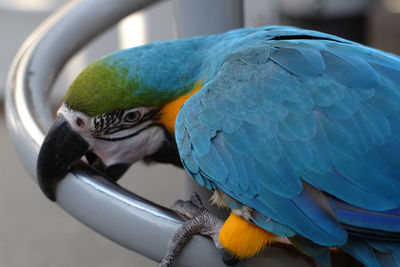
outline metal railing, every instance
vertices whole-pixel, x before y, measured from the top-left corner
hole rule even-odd
[[[7,83],[6,100],[6,116],[10,133],[22,162],[29,173],[36,181],[36,163],[38,152],[46,131],[55,116],[50,111],[48,97],[49,91],[57,75],[68,59],[94,37],[126,16],[156,1],[146,0],[88,0],[84,1],[73,1],[50,17],[32,34],[20,49],[11,67]],[[60,182],[57,188],[57,204],[79,220],[99,233],[127,248],[137,252],[155,261],[159,261],[170,238],[182,222],[179,218],[170,211],[141,198],[98,175],[81,162]],[[213,246],[212,242],[206,238],[199,236],[192,240],[177,261],[177,265],[188,266],[195,260],[197,266],[217,266],[221,259],[221,255]],[[207,253],[207,257],[199,256],[199,251]]]
[[[48,96],[54,81],[62,68],[70,58],[88,42],[124,17],[155,2],[155,0],[83,0],[71,2],[52,15],[30,36],[18,52],[10,69],[6,91],[6,117],[10,133],[20,158],[29,174],[36,180],[36,162],[40,146],[44,139],[45,133],[53,120],[54,116],[51,112]],[[57,204],[77,219],[102,235],[127,248],[157,262],[161,260],[168,242],[178,227],[182,224],[182,220],[171,211],[142,198],[109,181],[92,170],[83,162],[76,163],[71,171],[58,185],[56,190]],[[174,266],[225,266],[222,260],[222,253],[217,250],[210,239],[200,236],[195,236],[184,249],[176,261]],[[236,266],[258,266],[267,264],[274,266],[293,266],[293,261],[299,266],[310,266],[310,261],[288,249],[272,247],[261,256],[241,262]]]

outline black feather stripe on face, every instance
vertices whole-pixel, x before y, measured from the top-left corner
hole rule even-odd
[[[163,126],[159,123],[150,123],[150,124],[143,128],[131,134],[125,136],[119,137],[114,137],[116,138],[111,137],[95,136],[96,139],[99,139],[109,141],[118,141],[133,137],[139,134],[143,131],[152,127],[159,127],[163,128]],[[128,127],[131,128],[133,127]]]
[[[94,132],[96,133],[100,133],[116,124],[120,123],[122,119],[124,112],[122,111],[113,111],[115,112],[106,113],[101,115],[94,118],[94,128],[95,126]]]
[[[145,127],[135,132],[125,136],[119,137],[106,137],[109,135],[125,130],[132,128],[151,120],[155,121],[158,117],[159,109],[153,109],[148,112],[142,115],[138,121],[130,123],[123,120],[125,114],[127,114],[131,111],[116,111],[108,113],[103,114],[94,118],[94,129],[93,136],[97,139],[105,140],[110,141],[117,141],[132,137],[137,135],[144,130],[156,126],[162,126],[158,123],[151,123]]]

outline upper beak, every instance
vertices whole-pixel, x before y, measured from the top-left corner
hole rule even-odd
[[[37,174],[39,186],[43,192],[50,200],[55,201],[55,191],[57,183],[68,173],[70,168],[74,162],[78,160],[88,151],[90,147],[87,141],[86,141],[72,129],[68,122],[61,116],[59,116],[51,127],[42,145],[38,156],[37,165]]]

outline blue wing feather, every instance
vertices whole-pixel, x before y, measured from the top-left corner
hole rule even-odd
[[[382,266],[399,266],[400,258],[400,248],[399,244],[376,241],[371,240],[366,243],[379,252],[378,256],[379,260],[380,261]]]
[[[182,161],[187,169],[197,181],[206,180],[213,186],[260,213],[257,218],[269,217],[272,221],[254,220],[257,224],[268,230],[274,229],[273,222],[302,235],[316,243],[326,245],[343,244],[347,237],[345,230],[339,223],[342,217],[335,218],[323,203],[322,198],[315,199],[303,185],[308,184],[315,189],[338,198],[359,209],[382,212],[400,207],[400,196],[396,191],[400,182],[398,152],[400,148],[400,89],[400,59],[394,55],[388,54],[330,35],[287,27],[267,27],[245,32],[231,32],[210,48],[210,58],[205,60],[203,73],[206,78],[203,88],[185,103],[178,115],[176,126],[176,138]],[[379,261],[368,253],[371,246],[354,242],[348,249],[359,247],[360,258],[371,257],[371,263]],[[359,213],[347,220],[354,226],[362,226],[357,217],[367,218]],[[378,229],[386,227],[387,223],[382,215],[381,221],[372,219]],[[279,40],[282,36],[288,37],[293,36],[293,40]],[[283,228],[277,227],[276,233],[284,232]],[[312,36],[302,40],[295,36]]]
[[[325,73],[331,77],[334,80],[342,84],[351,88],[364,89],[372,88],[378,84],[378,77],[376,73],[372,67],[362,58],[353,56],[349,53],[339,53],[334,50],[336,49],[328,49],[329,50],[321,51],[321,54],[324,59],[326,66]]]
[[[351,237],[347,243],[347,244],[343,246],[343,249],[361,262],[367,266],[372,267],[398,267],[400,262],[400,254],[399,256],[400,247],[397,243],[381,241],[377,240],[367,240],[355,237]]]
[[[343,223],[347,225],[357,226],[358,228],[362,228],[366,231],[376,231],[376,237],[380,236],[379,235],[379,231],[394,232],[400,232],[400,226],[399,222],[400,218],[400,208],[389,210],[382,212],[373,211],[362,209],[339,200],[331,197],[328,198],[330,206],[331,206],[336,218]]]
[[[366,243],[358,239],[354,238],[350,238],[346,245],[342,246],[343,249],[350,254],[359,261],[365,265],[369,267],[382,267],[376,255],[371,247]]]
[[[304,49],[293,48],[279,47],[270,55],[270,59],[279,65],[295,75],[302,76],[314,77],[320,74],[324,68],[324,64],[322,60],[321,55],[317,53],[308,52]]]

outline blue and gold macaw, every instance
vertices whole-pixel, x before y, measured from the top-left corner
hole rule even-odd
[[[367,266],[400,266],[400,57],[331,35],[292,27],[270,26],[258,28],[240,29],[217,35],[154,43],[113,53],[92,63],[72,83],[58,112],[58,117],[44,141],[38,160],[38,177],[41,188],[50,199],[55,200],[54,189],[58,181],[67,173],[72,163],[85,154],[92,165],[115,182],[133,162],[144,159],[183,166],[190,176],[203,186],[214,192],[213,202],[231,209],[230,217],[222,223],[196,205],[189,210],[201,210],[202,217],[188,211],[191,219],[171,243],[163,262],[166,267],[171,262],[183,231],[192,233],[196,229],[212,236],[217,246],[240,258],[250,257],[281,236],[289,238],[293,245],[323,265],[330,266],[329,247],[339,247]]]

